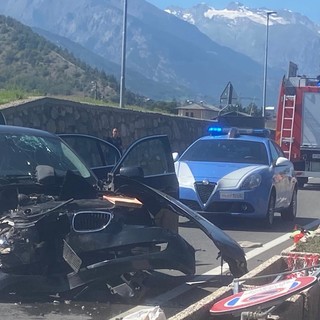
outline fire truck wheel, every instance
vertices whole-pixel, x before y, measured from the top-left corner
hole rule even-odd
[[[292,196],[291,202],[288,208],[284,209],[281,213],[281,217],[283,221],[292,221],[295,219],[297,211],[297,189],[295,189]]]
[[[268,208],[264,221],[263,222],[265,227],[266,225],[268,229],[269,228],[273,225],[274,220],[275,206],[275,194],[276,193],[272,192],[269,199]]]

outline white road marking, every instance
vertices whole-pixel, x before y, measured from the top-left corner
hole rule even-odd
[[[221,265],[208,271],[200,275],[195,277],[192,282],[185,283],[179,286],[152,299],[145,301],[145,305],[139,305],[117,316],[110,319],[111,320],[118,320],[128,315],[146,308],[150,308],[150,306],[161,306],[166,302],[171,300],[184,293],[190,290],[192,284],[196,284],[198,282],[208,281],[214,277],[221,274]],[[247,261],[290,239],[291,232],[283,235],[263,245],[263,247],[254,249],[246,253]],[[320,224],[320,219],[314,221],[307,225],[303,226],[304,229],[311,229]],[[222,267],[223,271],[228,270],[228,266],[225,262]]]

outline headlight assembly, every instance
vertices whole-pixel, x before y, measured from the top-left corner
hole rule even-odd
[[[260,174],[253,174],[249,176],[242,182],[241,187],[241,189],[253,189],[258,187],[261,183],[262,179]]]

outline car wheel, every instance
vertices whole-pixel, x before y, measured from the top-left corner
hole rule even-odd
[[[295,219],[297,212],[297,189],[295,188],[293,193],[291,201],[289,207],[285,209],[281,212],[281,216],[282,220],[287,221],[292,221]]]
[[[298,183],[298,187],[301,189],[303,188],[306,183],[308,183],[308,178],[304,177],[302,178],[297,178]]]
[[[273,224],[274,220],[275,206],[275,194],[276,193],[272,192],[269,199],[268,208],[264,221],[265,227],[266,225],[269,229]]]

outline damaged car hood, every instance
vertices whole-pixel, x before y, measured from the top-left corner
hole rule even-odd
[[[230,270],[235,277],[239,277],[248,272],[246,259],[244,250],[238,243],[227,234],[219,228],[199,214],[188,207],[176,199],[158,190],[152,188],[134,180],[129,179],[130,183],[129,193],[131,193],[141,201],[147,203],[149,199],[156,198],[163,206],[168,208],[180,215],[187,218],[196,224],[196,226],[202,230],[214,243],[220,251],[221,258],[229,263]]]

